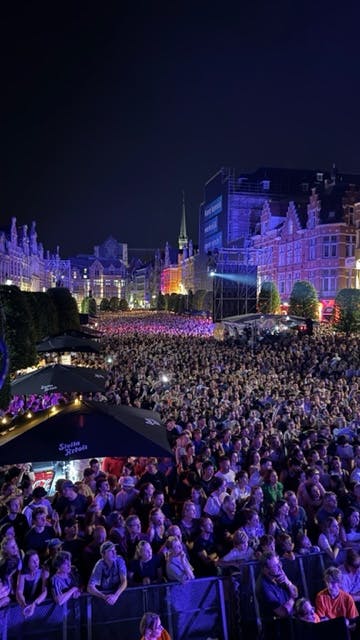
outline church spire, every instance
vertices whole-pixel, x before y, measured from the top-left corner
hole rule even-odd
[[[183,190],[182,195],[182,216],[181,221],[180,232],[178,240],[178,245],[180,250],[182,250],[187,246],[188,242],[187,232],[186,227],[186,222],[185,201],[185,195]]]

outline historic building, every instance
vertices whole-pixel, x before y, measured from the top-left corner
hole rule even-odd
[[[103,298],[109,299],[115,297],[120,299],[126,297],[128,252],[127,244],[119,243],[114,237],[109,237],[104,243],[95,247],[93,254],[80,254],[70,259],[71,267],[71,277],[70,290],[80,306],[82,300],[87,297],[93,297],[99,305]]]
[[[334,179],[323,182],[310,190],[307,203],[265,201],[256,235],[252,236],[252,262],[258,266],[259,285],[266,280],[271,280],[276,283],[283,302],[287,302],[294,284],[298,280],[307,280],[313,284],[324,306],[331,306],[338,291],[346,287],[359,287],[359,270],[360,264],[357,259],[360,255],[359,235],[360,231],[360,187]]]
[[[36,223],[32,222],[30,230],[26,224],[18,229],[15,216],[11,222],[10,232],[0,231],[0,284],[16,285],[23,291],[45,291],[49,288],[56,286],[62,286],[70,288],[70,261],[60,259],[58,246],[55,254],[45,253],[43,245],[37,240]]]

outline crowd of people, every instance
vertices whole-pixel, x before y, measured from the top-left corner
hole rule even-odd
[[[134,406],[158,412],[166,428],[173,455],[163,459],[114,457],[109,443],[109,457],[84,461],[79,478],[57,480],[55,495],[49,497],[42,486],[33,488],[30,466],[4,468],[0,493],[0,607],[15,599],[27,617],[50,594],[59,605],[85,591],[113,605],[127,587],[172,581],[184,582],[200,577],[225,575],[237,570],[242,563],[258,559],[262,566],[258,589],[263,614],[311,616],[314,622],[343,613],[352,627],[358,612],[348,602],[360,601],[360,432],[359,341],[354,337],[346,337],[319,326],[312,335],[294,333],[284,342],[239,344],[232,340],[214,340],[210,321],[156,313],[135,315],[124,314],[102,322],[102,355],[78,356],[78,361],[107,369],[107,390],[94,396],[102,402]],[[292,585],[280,568],[281,560],[322,551],[327,565],[324,585],[329,592],[332,583],[337,582],[339,592],[330,594],[331,603],[339,596],[346,609],[326,604],[328,592],[319,594],[314,604],[298,598],[297,585]],[[40,401],[35,397],[14,399],[7,413],[26,410]],[[49,396],[45,402],[59,400]]]

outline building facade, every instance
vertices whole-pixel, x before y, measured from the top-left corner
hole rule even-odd
[[[48,250],[45,254],[43,246],[37,239],[36,222],[32,223],[29,231],[27,224],[18,229],[16,218],[12,217],[10,231],[0,231],[0,280],[2,284],[14,285],[25,291],[41,292],[55,286],[62,286],[70,288],[70,261],[61,259],[58,246],[56,253],[52,255]]]

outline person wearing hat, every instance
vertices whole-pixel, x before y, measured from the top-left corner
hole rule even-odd
[[[62,485],[62,496],[57,500],[55,508],[61,518],[85,514],[87,510],[88,502],[85,496],[76,492],[75,486],[71,480],[65,480]]]
[[[128,476],[124,476],[119,479],[119,483],[121,487],[120,491],[116,494],[115,499],[115,508],[123,513],[127,512],[132,504],[139,494],[139,491],[135,488],[136,482],[136,478],[130,475]]]
[[[122,557],[117,555],[115,545],[110,541],[106,541],[100,546],[101,559],[95,565],[90,577],[87,589],[89,594],[100,598],[110,605],[114,605],[117,601],[121,594],[127,588],[127,572],[125,562]]]
[[[30,527],[32,523],[32,518],[33,510],[38,507],[45,507],[47,511],[49,517],[51,518],[53,513],[53,509],[50,501],[46,498],[47,492],[43,486],[37,486],[33,489],[32,496],[32,501],[23,509],[23,513],[27,519]]]

